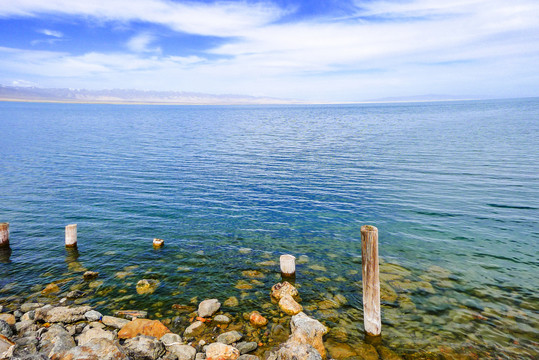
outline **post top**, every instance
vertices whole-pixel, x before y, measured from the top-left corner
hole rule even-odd
[[[376,232],[378,231],[377,227],[370,225],[363,225],[361,228],[361,232],[367,232],[376,231]]]
[[[280,259],[286,258],[290,258],[295,259],[295,256],[288,254],[284,254],[280,256]]]
[[[74,227],[75,226],[76,228],[77,224],[69,224],[65,226],[68,227]]]

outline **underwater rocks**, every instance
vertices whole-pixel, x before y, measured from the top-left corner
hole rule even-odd
[[[99,272],[90,271],[86,271],[85,273],[84,271],[83,278],[85,280],[91,280],[97,278],[99,274]]]
[[[155,291],[158,287],[160,283],[159,280],[151,279],[143,279],[139,281],[138,281],[136,285],[136,290],[139,295],[147,294],[151,294],[155,292]]]

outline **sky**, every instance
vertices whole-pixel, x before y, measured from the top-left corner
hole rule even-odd
[[[497,98],[539,96],[539,0],[365,0],[183,1],[161,0],[0,0],[0,84],[11,86],[32,86],[53,88],[164,90],[277,97],[311,101],[347,102],[388,97],[400,97],[430,94]]]

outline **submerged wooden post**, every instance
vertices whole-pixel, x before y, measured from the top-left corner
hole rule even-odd
[[[295,257],[292,255],[286,254],[280,256],[280,263],[281,273],[283,277],[294,277],[295,275]]]
[[[65,246],[68,247],[76,247],[77,245],[77,224],[70,224],[65,227]]]
[[[378,244],[378,230],[375,226],[365,225],[361,227],[362,255],[362,272],[363,294],[364,322],[364,327],[367,334],[371,336],[379,336],[381,332],[380,288],[379,273]]]
[[[7,223],[0,223],[0,248],[9,247],[9,223],[5,222]]]

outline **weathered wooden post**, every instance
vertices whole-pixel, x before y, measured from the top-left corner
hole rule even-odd
[[[5,222],[7,223],[0,223],[0,248],[9,247],[9,223]]]
[[[286,254],[280,256],[280,265],[281,273],[282,277],[294,277],[295,275],[295,257],[292,255]]]
[[[379,336],[381,333],[381,320],[380,297],[379,265],[378,252],[378,230],[375,226],[365,225],[361,227],[362,255],[362,272],[363,294],[364,322],[364,327],[367,334],[371,336]]]
[[[65,246],[68,247],[76,247],[77,245],[77,224],[70,224],[65,227]]]
[[[164,245],[164,241],[163,239],[155,238],[153,240],[153,247],[155,248],[159,248],[163,246]]]

